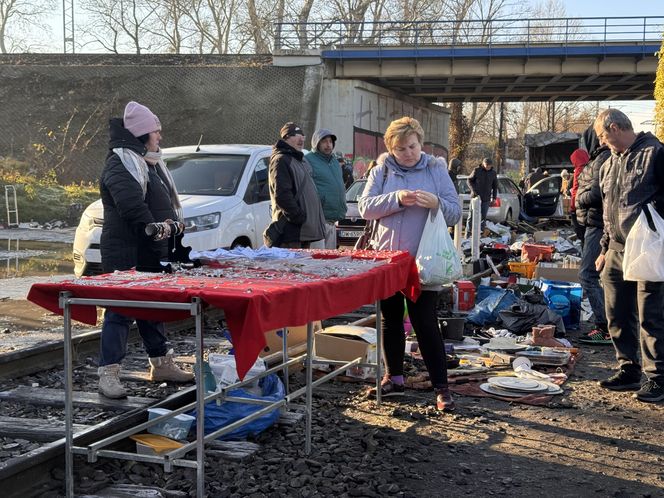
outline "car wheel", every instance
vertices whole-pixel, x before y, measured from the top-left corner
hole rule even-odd
[[[237,247],[246,247],[251,248],[251,243],[248,238],[244,237],[240,237],[236,239],[235,239],[231,245],[231,249],[235,249]]]

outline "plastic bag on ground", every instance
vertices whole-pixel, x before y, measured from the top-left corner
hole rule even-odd
[[[498,292],[491,292],[491,294],[476,305],[467,316],[467,321],[480,326],[493,324],[498,322],[499,317],[498,312],[507,308],[518,301],[517,297],[510,291],[503,289]]]
[[[216,401],[211,401],[205,405],[204,420],[204,431],[206,435],[216,431],[263,408],[265,405],[226,401],[218,405]],[[241,388],[230,391],[227,395],[236,397],[275,402],[281,400],[285,397],[285,389],[283,383],[276,374],[271,374],[261,379],[260,384],[262,395],[253,394]],[[280,410],[276,408],[271,411],[229,433],[217,438],[221,440],[236,440],[245,439],[249,436],[255,436],[276,423],[280,416]],[[194,409],[190,414],[196,418],[196,423],[200,422]]]

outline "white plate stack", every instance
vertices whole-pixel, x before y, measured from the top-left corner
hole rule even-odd
[[[542,394],[553,395],[560,394],[564,391],[558,385],[533,379],[527,379],[511,377],[504,377],[498,376],[489,378],[487,383],[480,384],[480,388],[486,393],[507,397],[520,397],[531,394]]]

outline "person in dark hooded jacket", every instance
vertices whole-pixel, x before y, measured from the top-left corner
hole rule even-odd
[[[577,157],[582,156],[585,163],[577,178],[578,187],[576,192],[575,205],[577,221],[584,229],[584,243],[582,249],[579,277],[584,293],[588,297],[594,316],[595,327],[587,334],[590,341],[599,339],[604,340],[610,339],[605,310],[604,291],[600,283],[600,276],[595,267],[595,262],[601,251],[600,242],[603,235],[602,201],[599,180],[600,169],[605,160],[611,155],[608,147],[600,147],[596,135],[587,131],[584,135],[584,144],[587,150],[579,149],[573,153],[571,157],[572,163],[576,165]]]
[[[136,102],[129,102],[125,108],[124,119],[110,119],[110,132],[109,151],[100,181],[100,191],[104,212],[104,220],[100,244],[102,268],[105,273],[143,266],[149,268],[158,267],[161,260],[165,260],[167,255],[167,239],[171,234],[172,226],[181,231],[183,218],[176,188],[172,178],[161,158],[159,146],[161,125],[159,119],[146,107]],[[129,328],[134,319],[106,308],[101,334],[99,370],[99,390],[105,397],[122,398],[128,394],[119,379],[120,363],[126,354]],[[163,323],[145,320],[135,320],[149,358],[150,380],[183,382],[192,380],[194,375],[181,369],[173,362],[173,350],[169,349]],[[150,223],[156,231],[155,235],[147,236],[145,228]]]
[[[302,151],[304,143],[304,133],[298,125],[289,121],[280,130],[281,139],[274,145],[269,167],[269,188],[271,201],[272,223],[264,233],[265,244],[271,247],[294,248],[308,248],[310,243],[324,238],[325,228],[325,220],[320,200],[312,176],[311,166],[305,159]],[[277,230],[270,230],[276,226]],[[271,232],[274,236],[270,237]]]

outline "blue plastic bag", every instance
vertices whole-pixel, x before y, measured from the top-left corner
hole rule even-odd
[[[470,312],[467,317],[467,321],[476,325],[482,326],[496,323],[499,319],[499,312],[510,307],[519,300],[510,290],[501,289],[498,291],[491,291],[488,296],[478,303]]]
[[[205,413],[204,431],[206,435],[216,431],[261,409],[264,405],[225,401],[218,405],[216,401],[211,401],[205,405]],[[285,389],[283,383],[275,373],[262,378],[259,384],[262,389],[262,395],[258,396],[240,388],[230,391],[229,396],[263,400],[275,402],[285,398]],[[279,408],[275,409],[231,432],[219,437],[220,440],[236,440],[245,439],[250,435],[255,436],[276,423],[280,415]],[[199,422],[195,409],[189,414],[197,418],[195,423]]]

